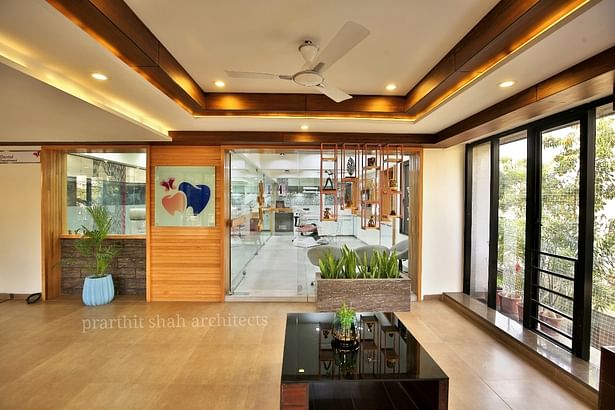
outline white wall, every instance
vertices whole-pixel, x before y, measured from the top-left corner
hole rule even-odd
[[[465,146],[459,145],[446,149],[425,149],[423,159],[423,216],[422,239],[422,295],[429,295],[440,294],[444,292],[462,292],[463,276],[463,232],[464,184],[464,168]]]
[[[2,183],[0,199],[0,293],[28,294],[41,292],[42,283],[41,264],[41,171],[40,164],[0,164],[0,179]]]

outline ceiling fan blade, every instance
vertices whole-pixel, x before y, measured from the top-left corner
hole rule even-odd
[[[233,78],[256,79],[281,79],[288,80],[292,79],[292,76],[286,75],[280,75],[269,73],[248,72],[238,71],[234,71],[224,70],[229,77]]]
[[[315,87],[322,93],[337,103],[341,102],[348,99],[352,99],[352,96],[339,89],[335,87],[330,86],[323,83],[323,84]]]
[[[348,20],[336,35],[308,67],[316,70],[322,73],[331,67],[337,61],[341,58],[370,34],[370,30],[359,24]]]

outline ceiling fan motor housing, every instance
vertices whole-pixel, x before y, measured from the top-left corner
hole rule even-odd
[[[306,71],[301,71],[293,75],[292,80],[299,85],[311,87],[320,85],[323,81],[322,75],[316,71],[310,70],[304,70]]]

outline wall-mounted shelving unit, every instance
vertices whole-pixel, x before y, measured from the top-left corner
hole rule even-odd
[[[361,194],[361,229],[380,229],[381,217],[381,193],[380,191],[381,177],[380,173],[382,164],[382,159],[381,146],[376,144],[365,144],[361,152],[361,176],[360,180]]]
[[[402,188],[404,185],[402,168],[403,160],[403,145],[395,144],[397,145],[386,145],[382,147],[382,168],[381,172],[382,182],[382,220],[393,221],[401,216],[400,208],[401,206]]]
[[[340,170],[340,175],[341,179],[339,193],[340,208],[351,209],[352,213],[356,214],[360,208],[359,183],[359,173],[361,149],[361,144],[354,144],[342,143]]]
[[[322,143],[320,153],[320,221],[337,221],[338,211],[338,188],[339,166],[338,168],[339,155],[338,144],[330,143]]]

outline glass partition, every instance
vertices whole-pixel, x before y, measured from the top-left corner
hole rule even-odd
[[[95,205],[104,206],[113,218],[110,234],[146,234],[146,153],[90,153],[88,154],[67,154],[67,227],[68,233],[76,233],[81,226],[91,227],[92,221],[85,207]]]
[[[231,228],[230,251],[231,281],[231,294],[236,289],[245,275],[245,268],[271,235],[269,214],[262,209],[270,203],[272,196],[273,181],[242,155],[231,152],[230,157],[231,170],[230,175],[231,182],[230,199]]]

